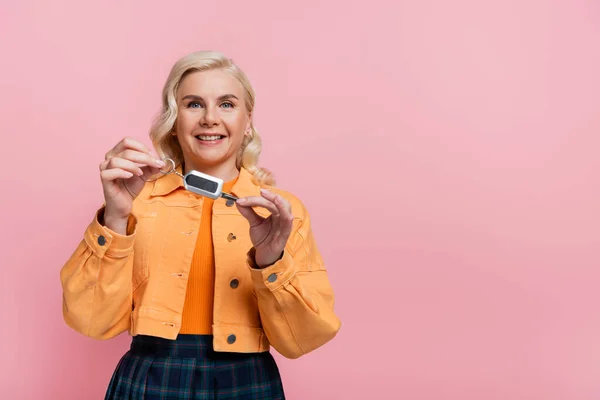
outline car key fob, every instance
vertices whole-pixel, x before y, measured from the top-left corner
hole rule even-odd
[[[198,171],[192,170],[185,175],[183,180],[185,189],[191,192],[213,199],[217,199],[220,197],[235,201],[239,198],[222,191],[224,181],[221,179]]]

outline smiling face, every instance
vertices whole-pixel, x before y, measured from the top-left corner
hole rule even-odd
[[[251,124],[251,115],[247,108],[242,84],[233,76],[220,69],[209,70],[191,73],[183,78],[176,93],[178,108],[177,120],[172,134],[176,136],[181,147],[185,163],[185,172],[194,169],[227,180],[231,179],[237,175],[236,159],[241,147],[245,133],[249,131]]]

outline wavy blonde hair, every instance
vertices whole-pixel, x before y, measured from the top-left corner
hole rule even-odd
[[[162,91],[162,109],[153,123],[151,127],[149,136],[160,157],[168,157],[174,160],[177,166],[183,165],[183,153],[177,138],[171,134],[176,122],[178,109],[176,99],[176,94],[181,81],[189,74],[193,72],[220,69],[232,75],[242,84],[245,94],[245,103],[248,112],[253,113],[255,102],[255,94],[248,78],[243,71],[230,60],[220,53],[209,51],[199,51],[187,55],[177,61],[172,68]],[[239,152],[236,159],[236,167],[246,169],[253,177],[257,184],[275,185],[275,180],[271,172],[264,168],[258,166],[258,160],[262,148],[260,136],[251,119],[250,124],[251,131],[249,135],[245,135]]]

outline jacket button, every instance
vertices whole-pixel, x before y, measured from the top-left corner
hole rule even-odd
[[[236,240],[236,236],[232,233],[230,233],[227,238],[227,240],[231,242],[231,241]]]
[[[230,282],[230,287],[234,289],[238,287],[239,285],[239,280],[237,279],[232,279]]]
[[[234,334],[230,334],[227,339],[227,341],[230,345],[231,344],[235,343],[236,339],[236,336]]]
[[[226,206],[231,207],[233,206],[235,202],[233,200],[229,199],[226,202]]]
[[[274,273],[273,273],[269,275],[267,279],[268,281],[268,282],[272,283],[276,281],[277,279],[277,275]]]
[[[100,246],[104,246],[106,244],[106,240],[104,236],[100,235],[98,238],[98,243]]]

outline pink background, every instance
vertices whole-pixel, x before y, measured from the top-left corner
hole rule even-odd
[[[114,367],[131,340],[126,334],[107,342],[97,342],[72,332],[62,321],[59,272],[102,199],[97,167],[107,150],[126,134],[146,141],[150,122],[158,108],[161,86],[174,60],[190,51],[215,48],[236,60],[249,75],[258,94],[256,120],[265,140],[262,164],[276,171],[280,186],[300,195],[313,215],[314,226],[337,296],[337,310],[344,324],[337,339],[299,361],[278,357],[289,399],[599,399],[600,393],[600,191],[598,184],[600,137],[600,4],[596,1],[322,1],[285,2],[127,1],[93,2],[87,1],[2,1],[0,8],[0,108],[3,156],[0,220],[2,324],[0,346],[0,398],[7,399],[101,399]]]

